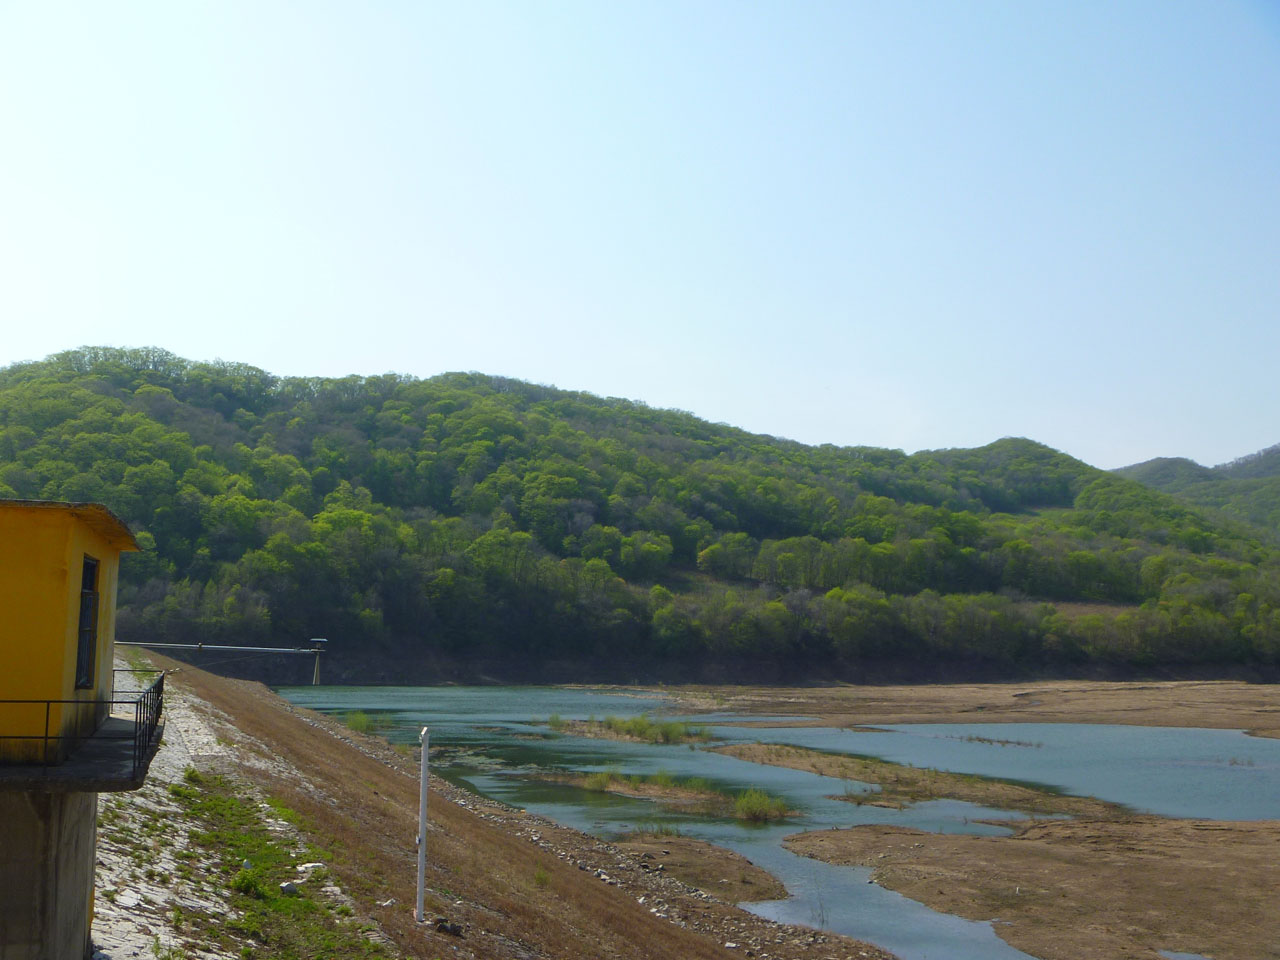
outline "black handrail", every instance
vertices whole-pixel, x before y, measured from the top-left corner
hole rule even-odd
[[[107,699],[22,699],[0,700],[0,705],[42,705],[44,709],[43,733],[6,734],[0,735],[0,740],[40,740],[43,745],[40,766],[48,766],[58,763],[63,759],[60,747],[65,742],[69,742],[71,750],[88,740],[132,740],[132,775],[135,780],[145,769],[163,711],[164,674],[160,673],[148,687],[134,695]],[[103,732],[97,721],[98,710],[80,710],[76,711],[76,729],[71,733],[54,734],[50,729],[52,709],[56,705],[97,708],[105,705],[109,708],[132,705],[134,709],[134,720],[131,733],[115,734]],[[92,718],[94,726],[87,732],[82,729],[85,716]]]
[[[136,723],[133,751],[133,773],[136,777],[145,764],[160,720],[163,704],[164,673],[161,673],[157,678],[140,696],[135,706]]]

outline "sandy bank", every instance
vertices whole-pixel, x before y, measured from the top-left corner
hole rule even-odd
[[[930,834],[896,827],[870,826],[797,835],[786,841],[791,850],[829,862],[872,866],[874,881],[939,910],[978,920],[992,920],[998,934],[1012,945],[1044,960],[1159,960],[1158,950],[1198,953],[1219,960],[1274,960],[1280,956],[1280,915],[1275,911],[1276,879],[1275,853],[1280,842],[1280,824],[1273,821],[1252,823],[1187,821],[1145,817],[1119,821],[1041,821],[1026,823],[1013,837],[1001,838]]]
[[[803,687],[682,687],[666,690],[686,709],[797,716],[800,725],[845,726],[897,723],[957,722],[982,723],[1019,722],[1098,723],[1242,729],[1259,736],[1280,737],[1280,685],[1223,681],[1133,682],[1049,681],[1024,683],[859,686],[843,684]]]

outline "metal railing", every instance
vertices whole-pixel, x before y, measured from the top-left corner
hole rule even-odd
[[[20,759],[1,761],[7,764],[26,762],[37,766],[52,766],[68,760],[77,749],[90,742],[132,741],[132,775],[135,780],[145,769],[163,711],[164,674],[160,673],[145,689],[129,692],[106,699],[34,699],[0,700],[0,723],[12,730],[14,726],[5,722],[4,708],[21,707],[39,724],[39,714],[43,713],[42,730],[28,728],[26,732],[0,734],[0,742],[21,741],[33,748]],[[131,711],[132,723],[127,731],[103,722],[110,716],[125,720]],[[70,725],[65,721],[68,716],[72,717]]]

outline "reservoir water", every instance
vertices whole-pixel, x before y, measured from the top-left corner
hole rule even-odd
[[[742,906],[770,919],[813,926],[871,941],[909,960],[1012,960],[1029,956],[1000,941],[990,926],[943,914],[868,882],[870,869],[834,866],[792,854],[780,846],[783,837],[802,831],[880,822],[931,831],[1000,834],[1004,829],[977,820],[1020,816],[958,801],[930,801],[899,810],[847,803],[839,797],[876,789],[870,785],[744,761],[687,745],[655,745],[561,735],[546,724],[553,714],[568,720],[659,713],[667,704],[655,693],[529,687],[296,687],[279,691],[297,705],[331,713],[362,710],[386,725],[382,732],[393,742],[415,742],[419,728],[430,725],[434,772],[482,794],[605,838],[659,825],[734,850],[782,880],[789,899]],[[960,724],[892,725],[869,730],[781,726],[786,719],[704,714],[688,718],[711,729],[718,743],[783,743],[840,753],[875,756],[916,766],[1046,784],[1062,791],[1123,803],[1141,812],[1212,819],[1280,819],[1280,741],[1250,737],[1238,731],[1061,724]],[[549,769],[700,776],[735,792],[754,786],[784,797],[802,816],[763,826],[663,809],[658,804],[546,782],[531,775]]]

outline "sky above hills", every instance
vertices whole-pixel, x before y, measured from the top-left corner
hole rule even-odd
[[[979,445],[1003,436],[1028,436],[1104,468],[1170,455],[1215,464],[1280,442],[1276,373],[1280,331],[1280,8],[1267,0],[1184,2],[841,2],[259,3],[0,4],[0,366],[85,344],[156,345],[193,359],[235,359],[287,376],[478,371],[634,399],[797,440],[914,449]]]

